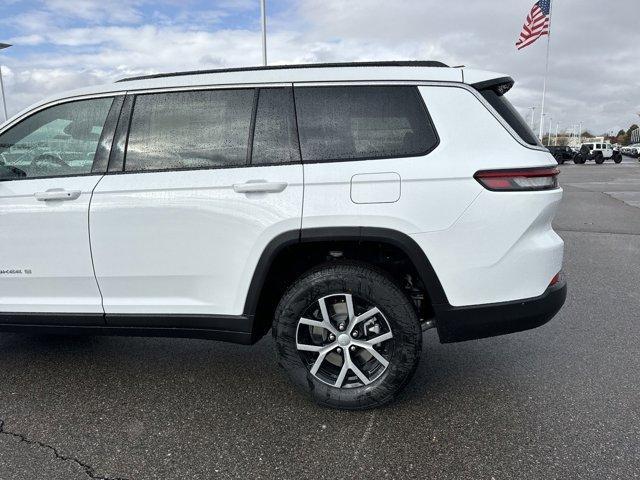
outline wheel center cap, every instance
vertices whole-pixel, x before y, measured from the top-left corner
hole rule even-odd
[[[338,344],[344,347],[349,345],[351,340],[350,339],[349,335],[345,333],[338,335]]]

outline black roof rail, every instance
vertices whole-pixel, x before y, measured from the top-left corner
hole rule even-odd
[[[181,76],[221,73],[276,70],[293,69],[322,68],[349,67],[430,67],[449,68],[449,66],[439,61],[380,61],[376,62],[361,62],[327,63],[303,64],[243,67],[204,70],[200,70],[144,75],[125,78],[117,81],[118,82]]]

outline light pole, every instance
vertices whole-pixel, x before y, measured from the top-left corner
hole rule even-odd
[[[559,127],[559,123],[558,121],[556,125],[555,138],[554,145],[557,146],[558,144],[558,135]]]
[[[2,76],[2,68],[0,64],[0,90],[2,98],[3,108],[4,112],[4,116],[5,122],[8,118],[6,103],[6,99],[4,90],[4,86]],[[0,50],[2,50],[10,47],[13,45],[2,43],[0,43]]]
[[[267,61],[266,28],[266,0],[261,0],[261,14],[262,36],[262,53],[263,65],[267,67]]]
[[[582,122],[579,122],[579,128],[578,132],[579,138],[579,144],[582,144]]]
[[[532,107],[528,107],[531,111],[531,116],[530,125],[532,130],[536,129],[535,128],[534,121],[534,113],[537,107],[535,106],[530,106]]]

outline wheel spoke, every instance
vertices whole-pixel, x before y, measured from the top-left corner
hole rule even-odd
[[[340,388],[342,385],[349,369],[348,362],[344,361],[342,367],[334,385],[335,387]]]
[[[348,317],[348,321],[350,324],[355,317],[355,313],[353,301],[353,298],[351,294],[346,294],[344,295],[347,308]]]
[[[319,328],[326,328],[325,324],[321,321],[304,318],[301,318],[299,321],[300,324],[306,325]]]
[[[362,382],[365,386],[372,382],[368,379],[368,378],[355,364],[351,362],[350,367],[350,368]]]
[[[388,360],[387,360],[378,352],[374,349],[374,348],[370,347],[366,349],[376,360],[386,368],[389,364]]]
[[[393,335],[390,331],[376,337],[372,338],[366,340],[366,343],[370,345],[376,345],[383,342],[393,338]]]
[[[297,342],[296,347],[299,351],[318,352],[322,351],[324,348],[324,346],[322,346],[303,344],[298,343]]]
[[[329,347],[324,347],[319,353],[319,354],[310,371],[313,375],[316,375],[319,369],[324,361],[326,356],[334,347],[332,346],[327,346]]]
[[[330,317],[328,313],[326,305],[325,298],[320,298],[318,301],[321,312],[322,317],[324,322],[330,322]]]

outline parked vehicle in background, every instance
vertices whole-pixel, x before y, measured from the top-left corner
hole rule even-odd
[[[449,67],[438,62],[380,62],[371,64],[300,65],[151,75],[63,94],[26,109],[0,128],[0,213],[2,233],[0,252],[0,330],[207,338],[253,345],[271,330],[279,364],[295,385],[323,405],[349,409],[371,408],[391,401],[412,377],[421,355],[423,330],[436,327],[441,342],[456,342],[522,331],[547,323],[565,303],[566,284],[561,274],[564,243],[551,226],[562,197],[556,163],[504,95],[514,82],[503,74]]]
[[[547,148],[554,157],[558,164],[564,164],[565,161],[572,160],[574,156],[573,150],[568,146],[548,146]]]
[[[640,156],[640,144],[634,144],[622,147],[621,152],[624,155],[630,156],[636,158]]]
[[[597,164],[602,164],[608,159],[613,159],[615,163],[621,163],[622,157],[619,153],[615,154],[612,145],[608,143],[583,143],[580,148],[579,152],[573,158],[575,164],[583,164],[587,161],[592,160]]]
[[[620,145],[614,145],[612,146],[613,150],[613,154],[612,159],[613,159],[615,163],[621,163],[623,158]]]

